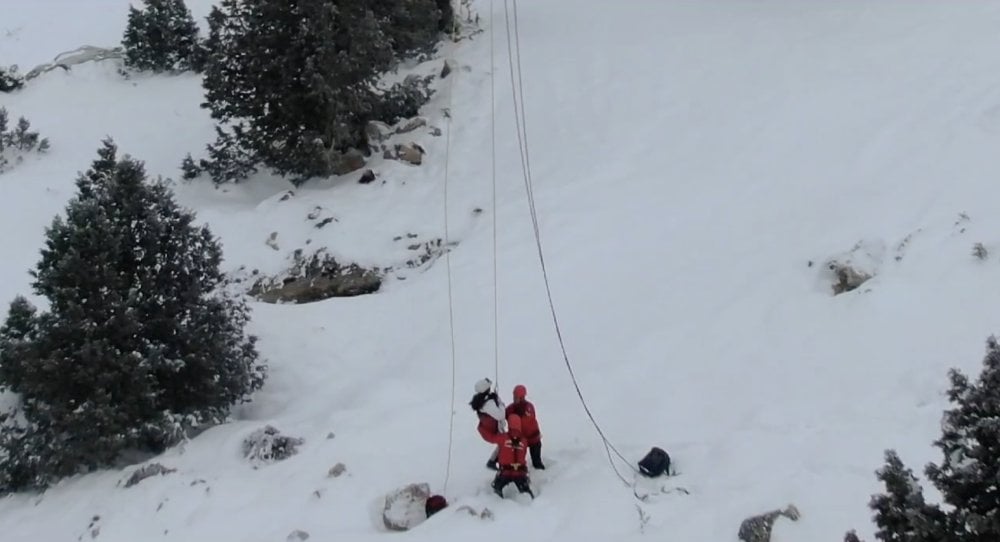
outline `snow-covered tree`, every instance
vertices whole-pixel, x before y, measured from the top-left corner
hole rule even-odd
[[[249,311],[243,303],[220,292],[222,250],[207,228],[195,226],[193,214],[182,209],[162,181],[148,182],[142,163],[126,157],[119,160],[114,143],[107,139],[90,169],[77,179],[77,195],[67,206],[65,218],[57,217],[46,231],[46,243],[33,274],[33,292],[49,300],[48,312],[38,312],[25,298],[16,298],[0,331],[0,386],[20,399],[15,411],[0,414],[0,492],[44,486],[61,477],[113,465],[136,454],[159,453],[198,428],[223,422],[231,407],[262,386],[266,370],[258,358],[254,337],[243,334]]]
[[[442,14],[434,0],[386,0],[382,2],[355,0],[222,0],[209,16],[208,58],[205,70],[206,107],[250,156],[278,173],[291,175],[297,180],[346,172],[351,166],[344,156],[351,148],[367,151],[364,127],[372,118],[392,122],[404,115],[413,115],[429,96],[426,83],[418,79],[388,90],[377,87],[378,77],[404,55],[432,46],[439,36],[438,26]],[[224,165],[206,169],[227,172],[233,168]],[[225,142],[218,142],[215,148],[226,147]],[[229,180],[212,175],[217,182]]]
[[[10,92],[22,88],[24,83],[23,77],[19,74],[16,66],[12,66],[8,67],[0,67],[0,92]]]
[[[926,465],[925,474],[942,496],[945,507],[927,504],[912,472],[904,466],[894,452],[886,452],[886,465],[879,473],[879,479],[885,483],[887,493],[874,496],[870,504],[878,526],[877,539],[887,542],[994,542],[1000,539],[1000,346],[994,336],[987,339],[987,351],[979,377],[974,382],[954,368],[949,374],[951,384],[948,394],[953,407],[945,411],[941,437],[934,444],[942,453],[942,463]]]
[[[945,502],[954,508],[950,515],[958,536],[964,542],[1000,541],[1000,347],[995,337],[990,337],[987,342],[987,351],[979,377],[974,383],[956,369],[950,372],[951,385],[948,396],[954,407],[945,411],[941,438],[934,443],[942,452],[943,460],[940,465],[930,464],[925,473],[942,494]]]
[[[883,482],[887,493],[874,496],[869,505],[874,512],[875,522],[879,529],[876,534],[876,538],[884,542],[939,542],[945,524],[944,515],[938,507],[929,505],[925,502],[922,489],[911,469],[907,468],[895,452],[890,450],[885,453],[885,466],[877,472],[878,479]]]
[[[198,28],[190,11],[182,0],[143,0],[144,9],[140,10],[130,5],[127,25],[122,42],[124,50],[124,62],[127,67],[138,70],[157,72],[171,71],[200,70],[204,62],[205,51],[198,38]]]
[[[0,107],[0,173],[4,172],[10,164],[11,160],[20,161],[25,154],[32,152],[45,153],[49,148],[49,142],[47,138],[41,138],[39,133],[30,129],[30,123],[24,117],[20,117],[14,129],[9,129],[9,118],[6,109]]]

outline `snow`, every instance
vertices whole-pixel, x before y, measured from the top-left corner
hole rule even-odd
[[[868,504],[885,449],[892,446],[915,472],[934,459],[949,366],[978,372],[985,338],[1000,329],[996,280],[1000,222],[995,207],[1000,139],[1000,3],[869,0],[652,1],[542,0],[518,3],[527,126],[541,235],[560,324],[583,394],[612,443],[635,462],[654,444],[669,450],[681,475],[668,482],[691,492],[658,495],[641,504],[616,478],[569,380],[550,319],[520,175],[500,1],[495,3],[498,201],[499,383],[506,399],[515,383],[524,383],[537,407],[551,469],[537,475],[541,494],[532,504],[498,500],[489,492],[488,447],[478,436],[468,402],[474,381],[494,373],[490,144],[490,1],[475,1],[485,32],[446,49],[459,66],[424,113],[432,126],[449,129],[441,108],[451,107],[448,202],[457,361],[453,396],[445,261],[410,270],[373,295],[302,305],[254,304],[252,327],[271,366],[268,383],[235,418],[152,460],[178,471],[121,488],[136,466],[68,479],[42,495],[24,494],[0,500],[3,541],[86,539],[97,525],[101,542],[142,540],[281,541],[297,528],[316,539],[380,540],[379,497],[400,486],[425,481],[453,505],[402,537],[413,540],[551,540],[634,540],[646,534],[691,542],[733,540],[743,518],[796,503],[802,520],[776,523],[774,542],[838,540],[849,528],[872,540]],[[45,228],[72,196],[76,172],[86,169],[107,134],[155,174],[177,179],[184,154],[199,155],[214,134],[196,75],[119,77],[112,62],[49,72],[17,94],[0,94],[0,104],[51,139],[52,150],[2,175],[0,301],[27,293]],[[375,159],[376,183],[356,184],[360,172],[295,188],[266,174],[223,189],[177,182],[178,197],[224,241],[226,270],[281,271],[295,248],[324,248],[339,258],[364,265],[399,266],[413,255],[405,246],[444,237],[445,140],[421,129],[390,141],[419,143],[428,153],[420,167]],[[10,0],[0,21],[0,65],[18,63],[23,71],[82,44],[113,46],[121,40],[128,1]],[[294,457],[255,469],[240,456],[242,439],[268,424],[304,441]],[[853,252],[875,276],[856,291],[832,297],[826,262]],[[445,483],[452,405],[455,433],[449,484]],[[455,511],[463,505],[494,512],[491,521]],[[207,15],[210,0],[189,2],[197,17]],[[978,241],[991,253],[985,262],[970,254]],[[412,68],[432,74],[442,67],[439,59]],[[347,466],[339,478],[326,476],[336,462]],[[274,231],[279,251],[264,243]]]

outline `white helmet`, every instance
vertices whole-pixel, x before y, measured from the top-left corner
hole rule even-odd
[[[484,378],[475,383],[474,389],[477,394],[484,393],[490,390],[492,386],[491,380],[487,378]]]

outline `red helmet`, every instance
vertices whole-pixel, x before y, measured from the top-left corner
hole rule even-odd
[[[518,384],[513,389],[513,396],[515,400],[523,399],[527,396],[526,386]]]

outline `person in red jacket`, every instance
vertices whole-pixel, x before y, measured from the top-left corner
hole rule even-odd
[[[526,461],[526,443],[521,439],[522,427],[521,419],[515,415],[508,418],[507,425],[508,429],[504,439],[499,448],[498,461],[499,467],[498,472],[492,484],[495,493],[503,499],[503,489],[512,482],[520,493],[526,493],[534,499],[534,495],[530,487],[530,480]]]
[[[497,446],[486,463],[487,467],[493,470],[497,470],[496,460],[500,445],[505,438],[505,408],[503,403],[492,388],[492,383],[487,377],[475,383],[475,394],[470,402],[470,406],[477,414],[479,420],[477,429],[481,437],[486,441]]]
[[[529,447],[533,469],[545,470],[541,457],[541,434],[534,405],[526,399],[526,386],[518,385],[513,388],[513,403],[506,407],[505,413],[508,418],[513,415],[520,417],[523,437]]]

